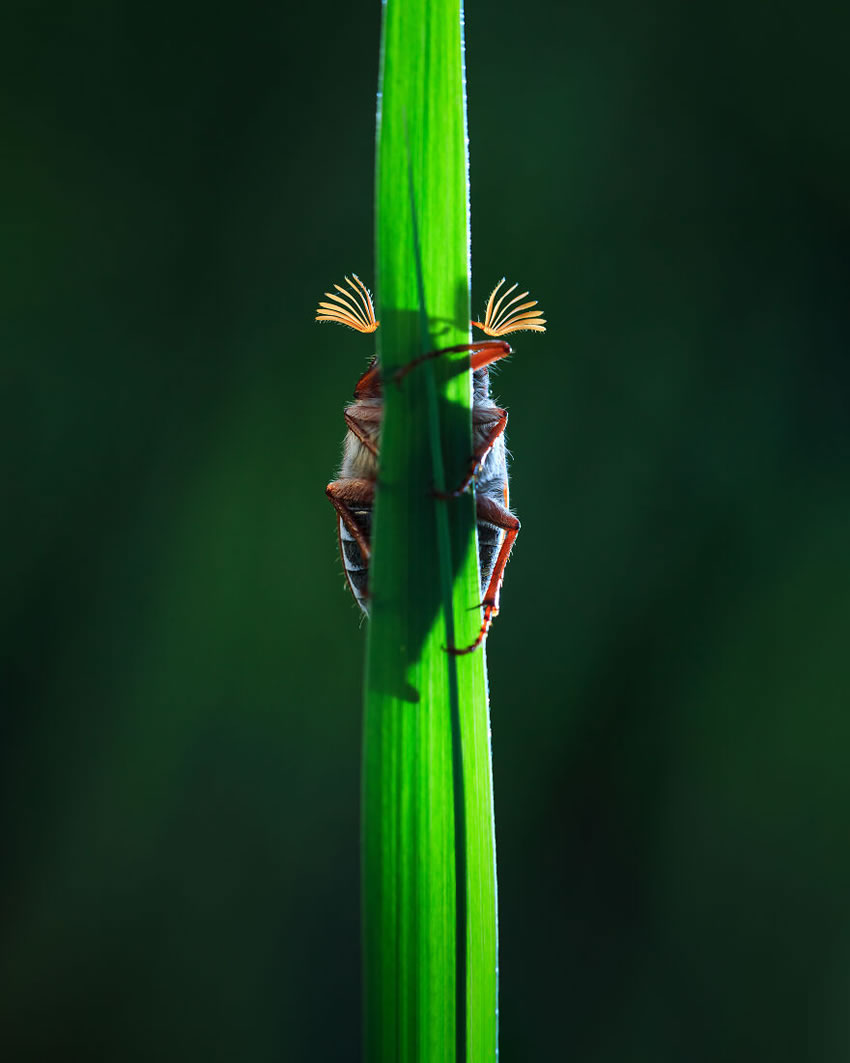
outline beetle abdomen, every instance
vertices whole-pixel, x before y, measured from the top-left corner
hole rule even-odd
[[[364,558],[358,543],[343,521],[339,518],[339,545],[346,576],[351,591],[361,609],[368,615],[368,560]],[[367,543],[371,542],[371,528],[372,512],[371,507],[361,506],[350,510],[352,516]]]
[[[340,518],[338,522],[340,550],[347,580],[353,596],[364,613],[368,616],[368,585],[369,563],[364,558],[358,542]],[[503,531],[493,525],[483,521],[477,523],[479,550],[479,564],[482,596],[486,592],[502,540]],[[371,544],[371,530],[372,512],[371,507],[360,506],[350,511],[366,542]]]
[[[482,596],[486,593],[501,544],[504,532],[491,524],[479,520],[477,524],[478,538],[479,564]]]

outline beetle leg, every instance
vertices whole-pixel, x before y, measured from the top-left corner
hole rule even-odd
[[[412,370],[427,361],[432,360],[447,354],[470,352],[470,368],[474,370],[482,368],[513,353],[511,346],[505,341],[489,341],[457,345],[428,352],[417,357],[395,371],[391,377],[398,386],[402,379]]]
[[[472,482],[495,442],[504,432],[507,424],[508,416],[506,410],[496,407],[491,407],[479,412],[473,409],[473,426],[476,427],[476,416],[483,415],[488,419],[480,423],[487,424],[492,423],[492,427],[477,447],[471,457],[467,473],[464,479],[455,489],[444,492],[434,491],[436,497],[444,499],[457,497],[465,492]],[[492,419],[492,414],[496,414],[496,420]]]
[[[470,360],[470,368],[474,371],[485,367],[513,353],[513,350],[508,342],[503,341],[495,343],[491,341],[483,346],[479,345],[477,350],[473,351]]]
[[[368,563],[371,552],[370,545],[354,517],[351,507],[359,505],[372,505],[374,500],[375,486],[373,481],[361,479],[341,479],[329,483],[326,488],[326,493],[337,512],[344,525],[357,543],[363,557],[364,562]],[[344,560],[343,548],[340,542],[340,553]]]
[[[449,648],[448,652],[458,656],[472,652],[480,646],[486,637],[493,619],[499,612],[500,592],[508,559],[520,529],[520,521],[505,508],[489,498],[479,496],[476,500],[477,520],[486,522],[504,531],[505,535],[498,554],[483,602],[484,616],[480,631],[475,641],[464,649]]]
[[[370,431],[375,425],[380,425],[382,418],[382,411],[380,407],[372,407],[361,404],[356,404],[344,409],[344,419],[349,429],[376,458],[378,454],[378,448]]]

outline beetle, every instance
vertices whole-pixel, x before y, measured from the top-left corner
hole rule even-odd
[[[454,654],[470,653],[482,644],[499,609],[500,593],[506,565],[521,525],[510,509],[507,464],[504,436],[508,413],[491,401],[488,367],[513,352],[509,343],[499,338],[518,331],[545,332],[545,322],[535,300],[524,302],[528,291],[508,299],[517,288],[516,283],[498,295],[506,281],[503,277],[489,296],[483,322],[471,322],[492,339],[432,351],[418,357],[394,373],[397,381],[424,361],[448,354],[469,351],[473,382],[472,420],[474,449],[463,481],[454,489],[438,497],[457,497],[474,484],[478,535],[483,617],[477,640],[465,648],[448,648]],[[339,550],[349,587],[362,612],[368,616],[368,577],[371,548],[371,522],[377,476],[383,406],[382,377],[379,361],[375,355],[355,386],[354,401],[343,410],[347,428],[339,477],[328,484],[325,491],[337,513]],[[337,284],[318,305],[316,320],[337,322],[367,335],[379,329],[370,292],[357,275],[345,276],[347,289]]]

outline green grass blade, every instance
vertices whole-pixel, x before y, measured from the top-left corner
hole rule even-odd
[[[471,449],[471,383],[466,356],[429,363],[406,377],[402,386],[387,385],[381,447],[381,472],[374,517],[364,745],[364,915],[366,1060],[439,1062],[496,1058],[496,891],[486,673],[484,651],[456,659],[444,651],[446,643],[471,644],[480,625],[478,570],[472,497],[437,503],[430,492],[443,464],[447,483],[459,482]],[[388,0],[384,8],[376,186],[377,289],[380,356],[386,372],[405,364],[424,350],[469,340],[468,206],[461,14],[459,0]],[[427,310],[427,338],[420,330],[420,310]],[[464,792],[456,817],[455,792]]]

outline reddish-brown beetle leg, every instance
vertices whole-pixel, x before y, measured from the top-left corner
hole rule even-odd
[[[391,375],[394,382],[399,385],[405,376],[415,368],[427,361],[432,360],[447,354],[470,352],[470,368],[474,370],[484,367],[513,353],[510,344],[504,341],[495,341],[491,340],[453,346],[432,351],[419,356],[398,369]]]
[[[499,612],[500,593],[507,562],[520,529],[520,521],[506,509],[491,499],[481,497],[476,500],[477,519],[503,530],[505,534],[482,604],[484,611],[483,621],[477,639],[470,645],[461,649],[451,647],[447,650],[454,655],[461,655],[473,652],[482,644],[486,637],[493,619]]]
[[[359,505],[373,505],[375,486],[371,480],[344,479],[330,482],[326,488],[326,493],[343,523],[358,545],[364,560],[368,563],[371,552],[370,546],[353,515],[351,507]]]
[[[502,341],[496,342],[490,341],[485,344],[472,345],[478,348],[470,357],[470,368],[474,371],[485,367],[514,353],[509,343]]]
[[[377,458],[378,452],[374,434],[382,420],[382,411],[380,407],[371,407],[361,403],[356,403],[346,408],[344,412],[344,419],[348,428],[367,449]]]
[[[487,426],[487,432],[471,457],[467,473],[463,481],[453,490],[442,492],[434,491],[435,496],[442,499],[458,497],[468,489],[495,442],[504,432],[507,424],[508,416],[506,411],[496,406],[482,410],[473,410],[473,430]],[[492,418],[494,412],[497,416],[495,422]]]

